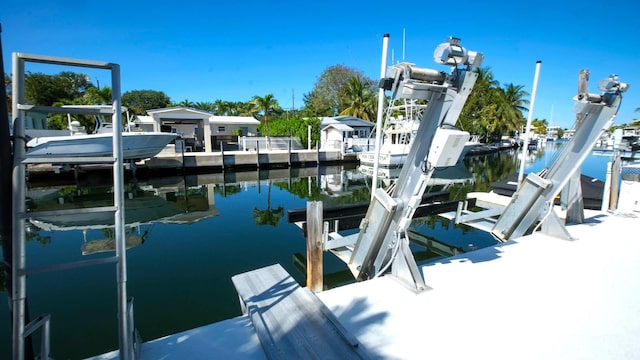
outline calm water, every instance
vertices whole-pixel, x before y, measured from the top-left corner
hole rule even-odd
[[[304,282],[303,270],[295,263],[305,255],[305,240],[298,226],[287,223],[287,210],[304,208],[308,200],[322,200],[325,206],[366,201],[370,198],[370,178],[355,168],[337,166],[315,168],[211,174],[196,176],[155,179],[127,184],[127,223],[131,223],[131,240],[135,245],[128,252],[128,293],[135,298],[135,322],[144,341],[240,315],[238,300],[230,279],[235,274],[279,262],[299,281]],[[115,265],[108,264],[81,269],[35,274],[29,278],[27,291],[31,317],[47,312],[52,314],[52,356],[57,359],[80,358],[113,350],[117,345]],[[82,254],[96,250],[88,247],[97,244],[108,247],[108,238],[112,232],[107,228],[96,228],[101,219],[75,217],[71,219],[43,219],[30,227],[27,246],[28,266],[36,266],[106,256],[110,253]],[[466,158],[456,174],[466,181],[451,185],[433,185],[429,191],[448,190],[452,199],[464,199],[468,191],[488,191],[490,182],[501,180],[518,171],[517,152],[504,151],[496,154]],[[85,183],[52,187],[45,184],[31,184],[32,207],[43,210],[71,206],[75,207],[94,206],[106,200],[105,193],[109,187],[93,179]],[[461,248],[490,246],[496,242],[488,234],[465,227],[457,227],[438,216],[415,220],[412,227],[427,237]],[[325,254],[325,284],[335,286],[353,281],[345,265],[330,254]],[[0,358],[10,358],[11,340],[6,288],[0,297]],[[530,155],[527,172],[540,170],[551,163],[555,144],[549,144],[546,151],[537,151]],[[604,180],[607,157],[590,156],[581,170],[584,174]],[[439,256],[412,244],[415,256],[423,261]]]

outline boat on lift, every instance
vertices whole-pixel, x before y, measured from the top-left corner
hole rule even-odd
[[[110,119],[112,112],[112,105],[71,105],[73,106],[61,106],[70,110],[67,114],[68,124],[68,134],[59,136],[43,136],[30,139],[27,143],[26,157],[51,158],[53,162],[57,159],[83,157],[104,157],[111,156],[113,145],[113,125]],[[177,134],[160,132],[131,131],[128,125],[122,133],[123,151],[123,160],[128,161],[141,160],[155,156],[177,137]],[[95,123],[95,130],[91,133],[87,133],[85,128],[78,121],[73,119],[71,110],[80,107],[94,111],[92,116]],[[126,108],[122,106],[122,112],[127,112]]]
[[[375,150],[358,153],[357,157],[361,165],[369,167],[373,167],[376,161],[376,156],[380,168],[389,169],[399,169],[406,160],[410,149],[411,143],[415,137],[421,119],[427,105],[418,103],[413,99],[401,99],[405,102],[401,105],[394,105],[387,107],[386,114],[383,142],[377,155]],[[469,150],[481,145],[478,135],[474,135],[467,141],[460,155],[459,159],[464,158]]]

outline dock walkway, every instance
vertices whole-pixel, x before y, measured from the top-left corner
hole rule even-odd
[[[357,340],[346,331],[332,313],[309,289],[300,287],[296,281],[278,264],[233,276],[232,281],[239,295],[244,313],[248,314],[264,349],[269,359],[364,359],[368,358]]]

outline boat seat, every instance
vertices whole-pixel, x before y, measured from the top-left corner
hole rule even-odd
[[[334,359],[369,358],[357,340],[344,329],[335,316],[309,289],[302,287],[278,264],[262,268],[233,276],[232,281],[239,296],[243,313],[250,317],[267,357],[271,359],[303,359],[307,358]]]

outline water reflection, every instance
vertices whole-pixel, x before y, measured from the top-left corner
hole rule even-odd
[[[323,201],[325,207],[369,201],[371,193],[371,169],[366,167],[340,166],[276,169],[239,172],[228,172],[148,179],[143,181],[131,181],[125,185],[125,221],[134,246],[143,243],[150,230],[145,228],[157,223],[181,225],[193,224],[221,214],[216,205],[216,197],[228,201],[254,188],[261,196],[266,191],[266,199],[260,200],[258,196],[247,204],[238,205],[248,210],[257,226],[287,226],[284,216],[291,204],[273,203],[272,195],[273,189],[278,189],[278,198],[283,191],[303,201]],[[113,238],[113,217],[111,213],[89,211],[71,215],[62,211],[112,205],[112,187],[99,184],[79,183],[60,186],[51,186],[44,184],[30,184],[28,211],[47,211],[51,214],[46,216],[38,215],[28,219],[32,229],[30,237],[36,239],[46,239],[46,232],[80,230],[85,243]],[[453,167],[436,171],[429,183],[427,192],[448,191],[452,200],[462,200],[469,191],[488,191],[490,182],[499,180],[516,171],[516,152],[506,152],[468,158]],[[436,216],[414,220],[417,227],[427,226],[432,230],[438,225],[448,229],[448,222]],[[387,187],[394,181],[397,169],[381,169],[382,173],[380,186]],[[462,233],[468,233],[469,229],[461,227]],[[92,234],[93,230],[99,230],[98,234]]]

